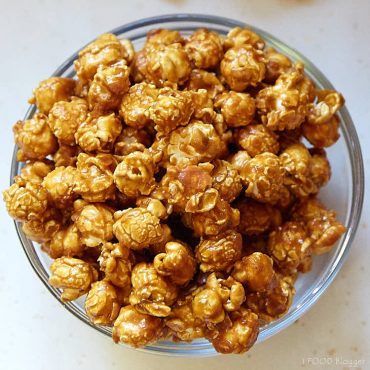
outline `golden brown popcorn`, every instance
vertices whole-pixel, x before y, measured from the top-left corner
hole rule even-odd
[[[280,270],[285,272],[288,274],[293,274],[297,272],[297,270],[301,264],[307,257],[311,255],[311,247],[312,241],[308,236],[302,223],[291,221],[283,224],[270,233],[268,243],[268,251],[274,262],[278,266]]]
[[[245,93],[239,93],[234,91],[230,91],[220,94],[216,99],[215,103],[215,107],[221,109],[221,112],[228,126],[233,127],[237,127],[249,125],[253,120],[255,113],[255,101],[249,94]]]
[[[229,229],[235,228],[239,224],[240,220],[240,214],[238,210],[230,207],[229,203],[219,198],[214,207],[210,210],[205,212],[199,213],[187,213],[183,215],[183,219],[184,223],[193,229],[194,233],[198,236],[212,235],[216,235],[221,233]]]
[[[123,127],[121,133],[117,138],[114,145],[114,154],[122,156],[125,156],[133,152],[138,151],[144,152],[143,151],[150,146],[151,142],[151,138],[147,131],[143,129],[137,129],[132,127],[126,126],[128,127]]]
[[[159,275],[164,276],[176,285],[185,285],[193,278],[196,267],[196,263],[191,250],[188,246],[178,242],[168,242],[165,246],[165,253],[160,253],[156,255],[153,261],[154,267]]]
[[[162,335],[163,325],[162,321],[160,318],[138,312],[133,306],[130,305],[122,307],[116,320],[115,320],[112,334],[114,342],[127,344],[134,347],[142,347],[160,339]]]
[[[56,167],[62,166],[66,167],[71,166],[75,167],[77,162],[77,157],[81,150],[78,146],[72,146],[61,144],[60,143],[58,150],[53,154],[53,158],[55,166]]]
[[[33,90],[33,96],[29,100],[30,105],[35,103],[40,113],[48,114],[51,109],[56,102],[61,101],[68,101],[73,94],[76,85],[76,81],[72,79],[68,78],[60,77],[51,77],[47,79],[40,82],[37,88]]]
[[[54,169],[54,165],[52,161],[47,160],[43,161],[31,161],[25,164],[25,165],[21,170],[20,178],[16,182],[20,184],[19,180],[25,183],[29,182],[34,183],[41,184],[45,176]]]
[[[308,104],[312,102],[314,97],[314,88],[313,84],[304,74],[304,69],[303,64],[298,63],[290,70],[280,75],[274,86],[269,86],[259,91],[256,98],[256,103],[258,111],[262,118],[263,123],[272,130],[291,130],[298,127],[303,123],[308,112]]]
[[[153,105],[157,98],[160,91],[153,85],[144,82],[142,83],[136,84],[129,89],[128,93],[125,94],[121,103],[119,114],[127,125],[138,129],[142,128],[148,125],[151,121],[149,112],[149,108]]]
[[[149,116],[154,123],[156,132],[161,136],[165,136],[178,127],[187,125],[193,112],[192,101],[191,95],[186,92],[178,91],[167,87],[159,90],[159,94],[155,102],[149,109]]]
[[[282,217],[281,213],[277,208],[265,203],[261,203],[257,201],[252,199],[248,199],[244,198],[237,201],[235,207],[239,210],[240,214],[240,223],[238,226],[238,231],[244,235],[248,236],[259,235],[264,233],[277,226],[280,226],[282,222]]]
[[[149,46],[158,45],[168,45],[176,43],[184,44],[185,42],[184,38],[183,38],[179,32],[175,30],[163,29],[152,29],[154,30],[150,30],[147,34],[147,39],[145,45],[145,47]]]
[[[310,167],[310,177],[313,182],[318,190],[322,187],[327,184],[330,179],[331,175],[331,168],[324,149],[314,148],[316,149],[310,149],[311,156]]]
[[[129,197],[137,197],[141,195],[149,195],[155,186],[155,181],[154,177],[155,165],[148,151],[141,152],[137,151],[129,154],[123,157],[121,162],[119,163],[114,172],[114,181],[118,189],[124,194]]]
[[[134,58],[135,54],[134,46],[133,45],[130,39],[120,39],[120,42],[123,47],[124,51],[124,54],[123,59],[128,63],[126,64],[131,64]]]
[[[19,148],[17,155],[17,160],[24,161],[28,159],[41,160],[47,156],[54,153],[58,148],[58,143],[49,126],[47,118],[43,113],[36,113],[31,119],[23,121],[18,121],[13,127],[14,139]]]
[[[76,144],[75,138],[75,134],[79,126],[87,117],[88,106],[85,100],[73,96],[70,101],[60,101],[54,104],[49,113],[49,126],[61,144],[72,146]]]
[[[187,86],[187,90],[194,90],[196,91],[201,89],[205,89],[212,100],[219,94],[223,92],[225,88],[221,82],[214,73],[199,69],[193,69],[190,75]]]
[[[3,198],[9,215],[16,220],[21,221],[34,220],[40,218],[43,213],[47,210],[48,204],[48,192],[38,183],[25,183],[20,179],[15,178],[16,182],[3,192]],[[20,180],[20,184],[16,183]]]
[[[113,239],[113,211],[109,206],[97,203],[95,204],[89,204],[85,205],[80,209],[78,209],[72,217],[78,230],[81,235],[81,242],[88,247],[96,247]]]
[[[85,247],[80,239],[81,236],[75,224],[71,224],[70,226],[62,228],[57,232],[53,236],[49,243],[48,243],[43,246],[43,250],[45,250],[51,258],[56,259],[62,257],[76,257],[81,256],[83,251]]]
[[[167,218],[169,214],[169,207],[167,207],[159,200],[154,198],[148,197],[138,197],[136,201],[136,206],[139,207],[145,208],[155,216],[162,220],[167,219]]]
[[[116,161],[112,155],[108,154],[89,155],[84,153],[78,154],[77,163],[77,172],[75,186],[75,192],[81,195],[83,199],[89,202],[103,202],[114,197],[115,191],[115,187],[113,179],[113,172],[116,166]]]
[[[208,162],[218,157],[222,149],[222,142],[213,125],[209,124],[205,124],[200,121],[194,121],[185,126],[177,129],[172,132],[169,137],[169,143],[167,149],[167,156],[168,154],[170,164],[179,166],[180,167],[185,167],[192,164],[197,164],[201,162]]]
[[[53,204],[59,208],[63,208],[70,205],[77,196],[74,191],[74,187],[76,176],[77,171],[75,167],[67,166],[69,167],[59,166],[52,171],[48,173],[46,177],[43,179],[42,186],[47,190],[49,198]]]
[[[277,154],[279,150],[279,145],[278,136],[272,131],[268,129],[265,125],[261,124],[251,124],[238,130],[234,131],[234,139],[238,146],[242,149],[246,151],[252,157],[265,152],[269,152],[275,154]]]
[[[264,49],[265,44],[262,38],[250,29],[246,28],[235,27],[231,29],[227,35],[226,39],[224,41],[224,48],[229,49],[236,46],[250,45],[257,49]]]
[[[119,313],[120,309],[119,303],[115,289],[109,282],[105,280],[101,280],[92,284],[89,292],[86,298],[85,303],[85,307],[86,313],[89,318],[91,322],[97,325],[109,325],[113,324]]]
[[[105,278],[109,280],[113,284],[118,287],[123,288],[131,285],[131,272],[135,261],[134,256],[129,248],[127,248],[119,244],[120,243],[114,244],[109,242],[104,244],[98,261],[100,265],[100,270],[105,273]]]
[[[81,83],[84,85],[92,81],[97,71],[100,66],[109,66],[123,59],[128,58],[130,54],[126,48],[115,35],[107,33],[100,36],[94,41],[88,45],[81,51],[79,53],[79,58],[74,63],[77,75]]]
[[[248,161],[240,171],[240,175],[243,183],[247,187],[245,191],[246,196],[253,198],[264,203],[276,204],[279,200],[282,192],[285,172],[280,163],[279,157],[271,153],[267,152],[258,155]]]
[[[336,219],[336,215],[334,211],[326,209],[318,199],[314,197],[301,200],[293,209],[292,214],[292,219],[298,221],[302,222],[305,224],[308,236],[311,238],[312,242],[311,248],[313,253],[320,255],[329,251],[339,239],[346,230],[346,228]]]
[[[312,125],[305,121],[302,125],[302,129],[304,137],[313,145],[318,148],[324,148],[329,147],[336,143],[340,136],[339,131],[339,127],[340,121],[338,116],[336,114],[327,121],[321,124],[316,124]]]
[[[129,90],[130,84],[129,76],[130,74],[130,70],[125,60],[120,60],[112,65],[106,66],[102,65],[98,67],[97,71],[91,84],[88,91],[87,98],[90,110],[94,110],[98,112],[105,112],[118,109],[122,100],[123,95]]]
[[[282,276],[277,273],[277,285],[271,290],[263,292],[254,292],[247,294],[246,306],[258,315],[259,319],[267,323],[277,319],[286,313],[291,305],[295,292],[292,279],[290,276]]]
[[[265,50],[266,66],[266,72],[265,79],[268,83],[273,84],[282,73],[286,73],[292,66],[292,63],[288,57],[278,52],[272,48],[268,48]]]
[[[222,300],[219,294],[214,290],[209,288],[205,288],[196,293],[193,299],[192,305],[192,309],[194,317],[199,319],[209,325],[217,324],[223,321],[225,317],[225,313]]]
[[[104,152],[109,153],[112,149],[116,140],[120,133],[122,128],[120,120],[114,113],[108,114],[110,115],[96,117],[92,114],[88,116],[86,120],[80,125],[75,134],[75,140],[84,152]]]
[[[178,294],[178,290],[176,286],[168,280],[160,275],[154,267],[152,263],[141,262],[141,263],[136,264],[132,272],[131,281],[133,289],[130,298],[130,304],[134,306],[140,312],[149,314],[158,317],[165,317],[169,315],[171,311],[171,305],[176,301]]]
[[[251,158],[247,151],[241,150],[239,151],[233,155],[228,159],[234,168],[238,170],[239,174],[242,173],[244,168],[250,160]]]
[[[134,250],[138,250],[143,249],[158,243],[162,240],[164,232],[164,225],[161,225],[159,218],[154,215],[148,210],[144,208],[136,207],[138,208],[130,208],[123,211],[118,211],[114,214],[115,222],[113,226],[113,233],[119,241],[121,245]]]
[[[158,87],[162,87],[167,83],[182,85],[186,82],[189,77],[191,70],[190,62],[188,56],[183,47],[180,43],[173,43],[175,44],[165,45],[161,44],[148,46],[146,52],[146,57],[145,66],[142,71],[146,80],[149,82],[154,84]]]
[[[186,51],[192,64],[197,68],[204,69],[211,69],[216,68],[219,64],[222,58],[223,54],[223,49],[222,40],[219,34],[215,32],[210,31],[204,28],[196,30],[189,38],[185,46]]]
[[[222,160],[216,160],[212,162],[215,167],[212,172],[212,179],[213,177],[212,187],[218,190],[219,196],[226,201],[230,203],[239,195],[242,189],[241,180],[237,169],[234,168],[229,162]]]
[[[244,257],[240,260],[236,262],[232,271],[231,276],[236,280],[241,283],[246,285],[249,290],[261,292],[272,289],[276,283],[276,278],[275,273],[273,267],[273,260],[267,255],[263,253],[257,252],[256,252]]]
[[[193,312],[192,305],[192,297],[190,294],[179,300],[173,305],[171,312],[169,316],[165,318],[165,326],[169,328],[174,341],[185,341],[189,342],[195,339],[204,337],[204,327],[205,325],[203,321],[195,317]]]
[[[79,259],[67,257],[62,257],[54,260],[50,267],[50,270],[52,274],[49,280],[50,285],[63,291],[60,297],[61,297],[62,301],[69,301],[74,300],[87,293],[90,289],[92,283],[98,279],[98,273],[92,265]]]
[[[200,89],[196,91],[191,91],[191,99],[194,111],[192,115],[193,119],[199,120],[205,123],[213,123],[216,115],[216,113],[214,110],[213,102],[206,89]]]
[[[233,230],[229,230],[225,232],[217,235],[202,238],[195,250],[195,255],[201,271],[203,272],[230,271],[235,262],[241,258],[242,248],[242,239],[241,235]]]
[[[256,49],[250,45],[246,44],[244,45],[236,46],[231,48],[225,53],[220,66],[221,73],[225,80],[232,90],[239,92],[243,91],[250,86],[255,86],[264,79],[266,69],[264,56],[262,51]]]

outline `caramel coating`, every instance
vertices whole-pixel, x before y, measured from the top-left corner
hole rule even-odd
[[[318,189],[324,186],[329,182],[331,175],[331,169],[330,164],[323,149],[317,149],[313,150],[310,150],[311,155],[310,168],[310,175],[311,179],[317,188]]]
[[[155,184],[154,173],[155,167],[152,159],[148,152],[143,152],[135,151],[123,157],[121,162],[119,163],[114,172],[114,181],[118,189],[125,195],[129,197],[137,197],[141,195],[149,195],[154,188]]]
[[[71,101],[60,101],[54,104],[49,113],[48,120],[49,118],[49,125],[52,131],[59,141],[60,144],[68,145],[71,146],[76,145],[75,134],[81,123],[86,119],[88,108],[86,101],[72,96]]]
[[[35,103],[40,113],[48,114],[51,109],[56,102],[63,101],[68,101],[73,94],[76,85],[76,81],[72,79],[68,78],[60,77],[51,77],[47,79],[42,81],[41,81],[37,87],[33,91],[33,96],[29,100],[30,105]]]
[[[194,110],[192,117],[196,120],[199,120],[205,123],[214,123],[216,117],[216,113],[214,110],[214,105],[212,100],[206,89],[200,89],[196,91],[192,91],[191,95],[191,99]],[[215,126],[216,130],[217,132],[217,128]]]
[[[226,82],[230,87],[233,90],[240,92],[244,91],[248,86],[255,86],[264,79],[266,69],[264,56],[262,51],[256,49],[252,46],[248,44],[236,46],[229,49],[225,54],[220,65],[220,71]]]
[[[203,28],[195,31],[190,37],[185,46],[186,51],[192,64],[197,68],[204,69],[212,69],[217,67],[221,60],[223,55],[223,50],[222,41],[218,33],[210,31],[207,29]]]
[[[99,66],[92,82],[89,88],[87,96],[87,102],[88,100],[90,110],[94,110],[100,112],[106,112],[118,109],[122,100],[123,95],[127,92],[130,86],[130,79],[129,81],[130,70],[125,60],[121,60],[111,65],[107,66],[103,65]]]
[[[114,145],[114,152],[116,155],[125,156],[133,152],[138,151],[143,152],[146,148],[150,146],[151,142],[150,135],[143,129],[137,129],[130,127],[123,127],[120,135],[118,136]]]
[[[238,172],[229,162],[222,160],[216,160],[212,162],[215,166],[212,172],[212,176],[213,180],[212,183],[212,187],[216,189],[220,197],[224,200],[230,203],[241,193],[242,187],[240,176]]]
[[[151,263],[140,262],[135,266],[132,272],[131,281],[133,289],[130,296],[130,304],[132,305],[140,312],[152,315],[158,317],[165,317],[169,315],[171,311],[171,305],[176,301],[178,294],[178,290],[176,286],[168,280],[160,275]]]
[[[280,270],[288,274],[295,274],[300,265],[311,253],[311,247],[312,241],[308,236],[302,224],[298,222],[290,221],[292,222],[287,222],[277,228],[277,229],[270,233],[268,243],[268,250],[270,255]]]
[[[252,157],[254,157],[265,152],[269,152],[275,154],[279,153],[279,146],[278,136],[272,131],[268,129],[265,125],[261,124],[251,124],[238,130],[234,131],[234,139],[237,144],[240,148],[244,150]]]
[[[159,94],[155,102],[149,109],[149,116],[154,123],[154,127],[159,136],[165,136],[178,127],[187,125],[193,112],[192,101],[190,94],[186,92],[177,91],[170,88],[164,88],[159,90]]]
[[[109,280],[113,284],[118,287],[123,288],[131,285],[131,272],[134,265],[134,257],[132,253],[129,249],[125,247],[120,244],[114,244],[109,242],[104,244],[98,261],[100,265],[100,270],[105,273],[105,278]]]
[[[191,250],[189,247],[178,242],[168,242],[165,246],[165,253],[160,253],[156,255],[153,261],[154,267],[159,275],[166,277],[172,282],[177,285],[185,285],[193,278],[196,267],[196,263]]]
[[[55,166],[56,167],[62,166],[66,167],[71,166],[75,167],[77,162],[77,157],[78,155],[81,151],[79,147],[77,146],[72,146],[61,144],[60,143],[58,150],[54,153],[53,158]]]
[[[26,183],[29,182],[39,184],[41,184],[44,178],[48,173],[52,171],[54,167],[51,161],[46,160],[44,161],[31,161],[25,164],[25,166],[21,169],[21,173],[18,177],[16,182],[20,184],[22,182]]]
[[[77,171],[76,168],[70,166],[66,167],[60,166],[47,174],[43,180],[42,185],[47,191],[49,198],[58,208],[62,208],[71,205],[76,196],[74,189],[75,180]]]
[[[165,231],[163,225],[160,224],[160,219],[151,213],[151,212],[144,208],[136,207],[138,208],[130,208],[123,211],[118,211],[114,214],[115,222],[113,226],[113,232],[115,236],[119,241],[121,245],[134,250],[139,250],[158,243],[162,240],[163,235]]]
[[[313,84],[304,74],[304,68],[302,64],[298,63],[290,70],[280,75],[274,86],[269,86],[259,91],[256,98],[256,104],[258,111],[262,118],[263,123],[272,130],[291,130],[300,126],[303,122],[308,112],[308,105],[313,100],[314,94]]]
[[[273,268],[273,260],[266,254],[259,252],[255,252],[236,262],[232,271],[231,276],[239,282],[246,285],[250,291],[262,292],[272,289],[276,283],[276,279],[275,272]]]
[[[113,171],[116,165],[115,159],[110,154],[99,154],[95,156],[82,153],[78,155],[77,162],[77,170],[75,186],[75,192],[81,195],[83,199],[89,202],[103,202],[114,197],[115,187],[113,180]]]
[[[224,48],[229,49],[236,46],[250,45],[257,49],[264,49],[265,44],[262,38],[254,32],[249,29],[245,28],[236,27],[231,29],[228,33],[226,38],[224,41]]]
[[[302,124],[302,128],[304,137],[313,145],[318,148],[324,148],[329,147],[336,143],[340,137],[339,130],[339,126],[340,120],[336,114],[327,121],[321,124],[315,125],[310,124],[306,122]]]
[[[58,147],[57,141],[48,124],[47,117],[41,113],[36,113],[31,119],[23,121],[18,121],[13,127],[14,139],[19,148],[17,155],[17,159],[23,161],[28,159],[41,160],[47,156],[54,153]]]
[[[314,197],[310,197],[303,200],[295,206],[292,212],[292,220],[301,221],[306,225],[307,233],[313,242],[311,246],[312,252],[319,255],[321,254],[329,252],[342,235],[347,229],[336,219],[336,215],[334,211],[326,209],[318,199]]]
[[[96,247],[113,239],[113,210],[106,206],[98,203],[94,204],[89,204],[85,205],[75,213],[72,217],[74,220],[77,228],[81,235],[81,242],[88,247]]]
[[[213,99],[219,94],[223,92],[225,88],[221,82],[214,73],[199,69],[193,69],[190,75],[187,86],[187,90],[194,90],[196,91],[202,89],[206,90],[210,98]]]
[[[244,235],[249,236],[259,235],[264,233],[275,227],[280,225],[282,222],[282,217],[281,213],[278,209],[274,207],[269,204],[259,202],[252,199],[239,199],[235,206],[239,210],[240,214],[240,222],[238,226],[238,231]]]
[[[222,302],[221,298],[217,292],[208,288],[199,291],[194,297],[192,304],[192,309],[194,316],[207,324],[215,324],[219,323],[223,321],[225,317],[225,313]]]
[[[89,115],[85,121],[80,125],[75,134],[75,140],[82,150],[89,153],[99,152],[108,153],[112,150],[114,143],[121,131],[122,127],[119,118],[113,113],[95,118],[94,115]]]
[[[154,30],[150,30],[147,34],[147,39],[145,45],[145,47],[152,45],[170,45],[175,43],[184,44],[185,42],[184,38],[183,38],[179,32],[175,30],[163,29],[152,29]]]
[[[92,284],[89,292],[86,298],[85,305],[86,314],[87,314],[91,322],[97,325],[109,325],[113,324],[119,313],[120,307],[115,289],[109,282],[105,280],[101,280]]]
[[[238,311],[232,312],[226,320],[215,327],[217,328],[207,333],[207,339],[209,339],[215,348],[217,352],[226,354],[231,353],[243,353],[249,350],[256,341],[259,333],[259,325],[258,316],[254,313],[247,309],[242,308]]]
[[[149,112],[149,108],[153,105],[156,100],[158,96],[159,92],[154,85],[143,82],[130,87],[129,91],[125,94],[121,103],[119,114],[127,125],[138,129],[142,128],[148,125],[151,121]]]
[[[272,48],[267,48],[264,53],[266,60],[266,71],[265,80],[268,82],[273,84],[278,78],[282,74],[288,72],[291,67],[292,67],[292,63],[288,57],[278,52]]]
[[[19,184],[16,182],[9,188],[3,192],[3,198],[8,212],[11,217],[17,220],[22,221],[33,220],[37,219],[46,211],[48,204],[48,193],[40,184],[34,183]]]
[[[228,126],[233,127],[237,127],[249,125],[253,120],[255,113],[256,108],[254,99],[250,95],[246,93],[239,93],[234,91],[231,91],[220,94],[216,99],[215,103],[215,107],[221,109],[221,112]]]
[[[60,257],[62,258],[55,259],[50,268],[52,274],[48,282],[54,287],[63,290],[61,296],[62,301],[69,301],[74,300],[87,293],[90,289],[92,283],[97,280],[98,274],[94,267],[90,264],[79,259],[67,257]]]
[[[81,51],[79,53],[79,58],[74,63],[76,72],[79,79],[82,84],[86,84],[92,81],[99,67],[104,67],[109,66],[125,58],[129,58],[130,50],[125,47],[115,35],[107,33],[100,36],[94,41],[88,45]]]
[[[221,140],[213,125],[209,124],[205,124],[199,121],[194,121],[184,127],[181,127],[175,130],[170,134],[167,149],[167,153],[170,164],[185,167],[192,164],[197,164],[201,162],[208,162],[218,157],[222,148]]]
[[[235,228],[239,224],[240,220],[240,214],[238,210],[231,207],[226,201],[219,199],[211,210],[205,212],[199,213],[188,213],[184,214],[183,219],[186,225],[190,226],[193,230],[195,234],[199,236],[212,235],[216,235],[221,233],[231,228]]]
[[[240,234],[232,230],[228,230],[228,231],[217,235],[203,238],[202,239],[196,248],[195,255],[201,271],[203,272],[230,271],[235,262],[241,258],[242,248],[242,238]]]
[[[245,191],[246,196],[252,197],[256,200],[266,203],[275,204],[279,201],[282,192],[285,172],[280,163],[279,157],[269,152],[265,152],[256,156],[248,161],[244,166],[240,172],[241,178],[243,183],[247,187]]]
[[[158,340],[162,335],[162,330],[163,324],[160,318],[138,312],[133,306],[130,305],[122,307],[116,320],[115,320],[112,334],[114,342],[128,344],[134,347],[142,347]]]

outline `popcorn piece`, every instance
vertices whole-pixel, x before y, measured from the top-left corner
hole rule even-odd
[[[184,39],[179,32],[175,30],[163,29],[152,29],[154,30],[150,30],[147,34],[147,39],[145,45],[145,47],[151,46],[162,45],[169,45],[177,43],[182,44],[186,43]]]
[[[321,124],[313,125],[306,122],[302,124],[302,129],[304,137],[313,145],[318,148],[324,148],[329,147],[336,143],[340,137],[339,130],[339,126],[340,120],[336,114],[327,121]]]
[[[197,91],[201,89],[205,89],[212,100],[219,94],[223,92],[225,88],[221,82],[214,73],[199,69],[193,69],[190,75],[187,86],[187,90],[193,90]]]
[[[288,57],[282,54],[277,52],[274,48],[268,48],[265,50],[266,66],[266,73],[265,80],[269,83],[274,83],[278,79],[281,74],[288,72],[291,67],[292,67],[292,63]]]
[[[236,27],[231,29],[227,35],[226,39],[224,41],[224,48],[229,49],[233,47],[246,45],[250,45],[257,49],[264,49],[265,44],[262,38],[254,32],[249,29],[245,28]]]
[[[214,107],[213,102],[210,96],[207,91],[208,90],[202,89],[197,90],[199,91],[191,91],[191,97],[193,108],[194,108],[193,119],[199,120],[205,123],[213,123],[216,117],[216,112],[214,111]]]
[[[75,167],[77,162],[77,157],[81,150],[78,146],[70,146],[62,144],[60,144],[58,150],[54,153],[53,158],[55,166],[56,167],[62,166],[66,167],[70,166]]]
[[[61,297],[62,301],[69,301],[74,300],[88,292],[93,282],[97,280],[98,274],[94,267],[90,264],[79,259],[67,257],[62,257],[55,260],[50,267],[52,275],[49,279],[49,283],[54,287],[63,290]]]
[[[114,145],[114,152],[116,155],[125,156],[133,152],[138,151],[144,152],[145,149],[149,147],[151,143],[151,139],[149,134],[143,129],[136,129],[132,127],[123,127],[121,133],[117,138]]]
[[[28,182],[37,184],[41,184],[46,175],[54,169],[53,162],[46,160],[44,161],[31,161],[27,163],[21,170],[20,178],[18,178],[16,182],[20,184],[20,182],[24,182],[24,186]]]
[[[310,149],[311,156],[310,167],[310,175],[311,179],[317,188],[319,189],[328,183],[330,179],[331,175],[331,169],[330,164],[326,156],[324,149]]]

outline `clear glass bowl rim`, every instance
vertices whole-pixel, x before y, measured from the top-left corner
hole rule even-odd
[[[294,312],[290,312],[281,318],[262,328],[258,340],[260,342],[274,335],[290,325],[305,313],[320,297],[332,282],[342,266],[347,256],[357,230],[361,215],[365,187],[364,172],[361,148],[354,124],[346,107],[342,107],[340,114],[342,119],[341,128],[349,153],[352,172],[352,195],[349,221],[346,233],[339,247],[340,251],[329,272],[316,288],[314,293],[307,297]],[[146,26],[159,26],[163,23],[190,22],[199,22],[209,26],[238,27],[248,27],[260,35],[266,40],[272,43],[278,44],[280,49],[296,59],[300,60],[305,64],[306,70],[310,71],[320,83],[323,88],[334,89],[333,85],[327,79],[310,60],[272,35],[258,28],[237,20],[211,15],[182,13],[164,15],[146,18],[115,28],[110,32],[119,35]],[[15,227],[25,253],[33,269],[47,288],[58,301],[74,315],[86,324],[106,335],[111,335],[105,327],[96,326],[90,322],[85,314],[81,312],[73,302],[61,302],[60,297],[60,292],[49,285],[47,272],[42,265],[32,244],[26,237],[21,228],[21,223],[15,221]],[[211,345],[206,343],[195,343],[185,344],[183,349],[174,348],[171,342],[166,341],[151,345],[139,350],[158,354],[174,356],[211,356],[217,354]],[[82,47],[62,64],[51,76],[60,76],[72,65]],[[14,176],[18,174],[20,166],[16,159],[17,146],[15,146],[12,159],[10,184],[12,184]],[[32,117],[35,112],[35,106],[31,105],[25,114],[25,119]]]

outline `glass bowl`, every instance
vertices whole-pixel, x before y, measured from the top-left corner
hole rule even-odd
[[[360,217],[363,199],[364,187],[363,165],[360,146],[354,125],[345,106],[339,113],[341,121],[340,129],[341,137],[339,141],[327,151],[332,168],[332,177],[330,182],[320,193],[320,197],[328,207],[335,210],[341,222],[347,227],[347,231],[342,237],[335,248],[329,253],[315,258],[312,271],[308,273],[300,275],[296,283],[296,294],[292,305],[288,313],[283,317],[261,328],[258,342],[265,340],[287,327],[305,313],[318,299],[331,283],[343,264],[355,235]],[[316,84],[319,88],[333,89],[332,85],[325,77],[308,59],[266,32],[242,22],[220,17],[194,14],[172,14],[139,20],[114,29],[112,32],[120,38],[130,38],[138,51],[143,45],[146,33],[153,28],[164,28],[180,30],[184,35],[188,35],[197,28],[205,27],[225,35],[230,28],[247,26],[264,38],[268,45],[287,55],[294,61],[302,61],[305,65],[307,74]],[[73,302],[62,303],[60,299],[60,291],[50,286],[48,282],[51,259],[24,235],[19,222],[15,222],[18,235],[25,252],[32,266],[36,273],[55,298],[60,301],[71,313],[84,322],[105,335],[111,336],[111,328],[93,325],[88,319],[83,308],[83,298]],[[174,356],[211,356],[217,354],[212,346],[207,340],[197,340],[191,343],[178,343],[170,341],[163,341],[147,346],[140,350],[153,353]],[[55,71],[54,76],[74,77],[73,61],[78,57],[77,51]],[[11,171],[11,179],[18,174],[21,168],[21,164],[17,162],[14,154]],[[29,119],[35,113],[35,106],[30,106],[24,119]]]

